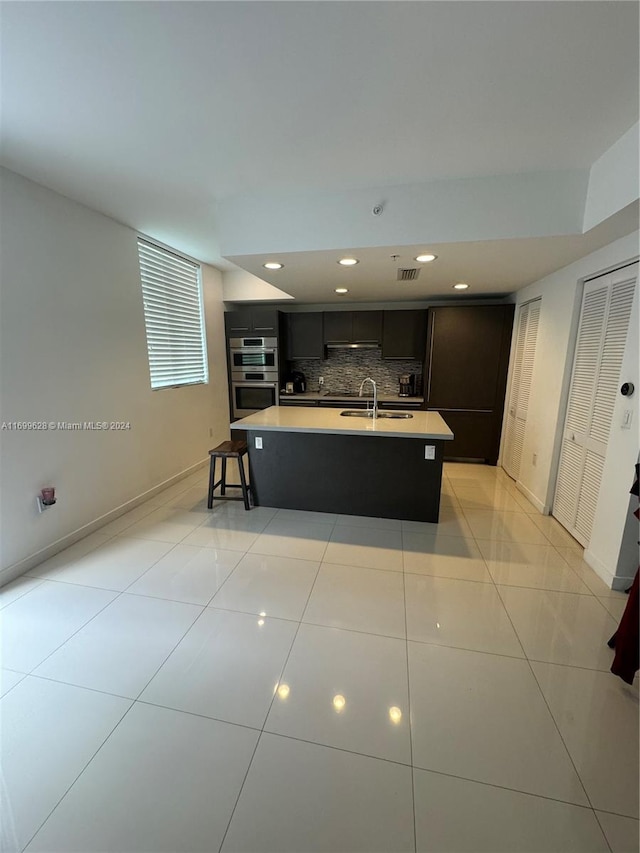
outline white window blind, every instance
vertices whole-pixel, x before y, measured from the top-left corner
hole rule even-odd
[[[149,363],[152,389],[204,383],[208,381],[207,359],[201,286],[199,266],[190,261],[154,244],[138,238],[138,249]]]

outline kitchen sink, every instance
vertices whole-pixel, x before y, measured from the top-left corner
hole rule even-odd
[[[377,418],[408,419],[413,418],[413,414],[402,412],[377,412]],[[341,416],[368,418],[373,418],[373,412],[370,410],[348,410],[340,412]]]

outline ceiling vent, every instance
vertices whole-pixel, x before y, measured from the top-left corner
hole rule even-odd
[[[397,281],[413,281],[417,279],[420,272],[420,268],[399,268],[397,271]]]

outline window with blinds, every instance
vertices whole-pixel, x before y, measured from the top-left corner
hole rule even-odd
[[[152,389],[204,383],[208,381],[207,360],[200,269],[198,265],[150,242],[138,238],[138,249],[151,384]]]

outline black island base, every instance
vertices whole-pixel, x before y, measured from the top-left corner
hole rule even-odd
[[[247,436],[249,452],[250,476],[255,505],[302,510],[431,522],[437,522],[439,517],[444,441],[430,438],[382,436],[250,430]]]

